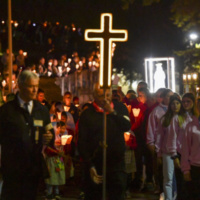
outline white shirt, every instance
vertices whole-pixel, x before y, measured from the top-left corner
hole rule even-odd
[[[18,97],[18,102],[19,100],[20,107],[26,109],[25,104],[26,103],[28,103],[28,110],[30,114],[32,113],[33,105],[33,100],[32,100],[28,102],[26,102],[20,98],[19,94],[17,97]]]

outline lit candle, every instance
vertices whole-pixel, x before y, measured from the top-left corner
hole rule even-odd
[[[76,68],[78,71],[79,67],[79,64],[76,64]]]
[[[60,121],[61,119],[61,112],[57,112],[57,116]]]
[[[72,140],[72,135],[62,135],[61,138],[61,144],[63,145],[70,144]]]
[[[127,142],[130,138],[130,133],[129,132],[125,132],[124,135],[124,140]]]
[[[67,73],[71,70],[70,67],[67,67]]]
[[[52,74],[53,73],[49,71],[47,73],[49,78]]]
[[[71,63],[72,59],[70,58],[68,58],[68,63]]]
[[[6,85],[6,81],[4,79],[2,82],[2,86],[5,87]]]
[[[186,74],[183,74],[183,80],[185,81],[187,78]]]
[[[12,80],[12,88],[15,88],[15,82],[16,81]]]
[[[82,66],[83,65],[82,61],[79,61],[79,65]]]
[[[66,63],[65,61],[64,66],[67,67],[68,65],[67,61]]]
[[[16,23],[15,21],[14,26],[17,27],[18,25],[17,21]]]
[[[93,61],[93,66],[96,66],[96,61]]]
[[[3,96],[3,101],[6,102],[6,96]]]
[[[23,52],[23,55],[26,56],[27,56],[27,52]]]
[[[92,62],[91,61],[88,63],[89,67],[91,67],[92,66]]]
[[[59,73],[62,73],[62,66],[58,66],[58,69]]]
[[[140,112],[140,108],[134,108],[132,109],[134,117],[138,117]]]
[[[52,66],[52,62],[49,62],[48,65],[51,66]]]

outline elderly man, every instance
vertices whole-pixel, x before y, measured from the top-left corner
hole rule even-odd
[[[30,71],[26,70],[20,74],[18,81],[19,91],[15,98],[15,99],[3,105],[0,109],[0,141],[2,149],[1,167],[3,178],[2,199],[9,200],[35,200],[39,178],[44,177],[42,178],[48,177],[48,171],[43,158],[42,151],[43,145],[47,145],[51,142],[53,142],[54,134],[49,115],[48,110],[35,99],[37,94],[39,82],[38,76]]]
[[[81,114],[79,124],[79,133],[78,146],[80,154],[83,159],[85,166],[86,171],[85,174],[85,200],[100,200],[102,193],[102,181],[103,149],[102,142],[103,144],[103,120],[104,116],[103,111],[105,111],[107,115],[107,180],[106,178],[107,186],[107,193],[110,200],[123,200],[125,195],[126,177],[124,170],[124,158],[125,148],[124,133],[130,129],[130,123],[128,111],[126,107],[123,103],[117,101],[111,102],[112,95],[110,90],[106,90],[105,96],[103,90],[99,88],[99,84],[96,84],[93,95],[94,99],[92,106],[87,109]]]

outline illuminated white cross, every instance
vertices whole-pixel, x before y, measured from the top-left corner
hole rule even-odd
[[[85,30],[85,40],[90,41],[99,41],[100,43],[100,70],[99,75],[100,73],[100,78],[99,82],[101,88],[109,88],[111,85],[112,62],[112,42],[120,42],[127,41],[128,37],[128,33],[127,30],[112,29],[112,14],[108,13],[105,13],[101,14],[101,22],[100,20],[101,25],[101,29],[89,29]]]

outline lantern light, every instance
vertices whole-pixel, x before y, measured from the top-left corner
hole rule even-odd
[[[191,80],[191,74],[186,75],[188,76],[188,80]]]
[[[193,80],[197,80],[197,74],[195,72],[192,76]]]
[[[187,75],[185,74],[183,74],[183,80],[186,81],[187,77]]]

